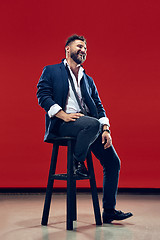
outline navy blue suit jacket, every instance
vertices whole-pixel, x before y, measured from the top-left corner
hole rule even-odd
[[[50,118],[47,113],[52,105],[57,104],[62,107],[63,110],[65,110],[66,103],[69,89],[68,76],[63,62],[59,63],[61,64],[51,65],[44,67],[42,74],[37,85],[38,89],[37,94],[38,101],[40,106],[45,109],[46,113],[46,125],[44,141],[48,142],[52,142],[52,140],[57,134],[57,130],[59,125],[63,121],[55,117]],[[105,111],[102,104],[97,91],[96,87],[92,78],[84,73],[84,76],[81,80],[81,91],[83,99],[90,111],[90,116],[94,117],[98,119],[106,116]]]

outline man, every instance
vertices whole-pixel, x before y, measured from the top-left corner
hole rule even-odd
[[[51,143],[51,139],[56,135],[63,136],[71,136],[76,137],[75,150],[74,148],[75,168],[75,174],[86,176],[88,173],[84,163],[89,147],[93,153],[99,160],[103,168],[103,206],[104,210],[102,215],[104,223],[109,223],[115,220],[122,220],[132,216],[132,212],[125,213],[115,210],[120,165],[120,161],[116,152],[112,144],[112,140],[109,128],[110,127],[109,120],[106,116],[105,112],[97,91],[96,87],[92,78],[86,74],[81,64],[86,60],[87,50],[85,38],[83,36],[73,35],[67,39],[65,47],[66,58],[59,64],[47,66],[44,69],[37,86],[38,88],[37,95],[40,106],[46,110],[46,130],[44,140]]]

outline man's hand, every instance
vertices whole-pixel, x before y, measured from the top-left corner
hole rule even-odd
[[[63,119],[65,122],[76,121],[79,117],[84,116],[84,114],[78,113],[69,113],[71,114],[66,114],[65,118]]]
[[[78,113],[72,113],[68,114],[66,113],[62,110],[60,110],[55,116],[61,119],[66,122],[75,121],[80,117],[85,115],[84,114]]]
[[[106,131],[105,130],[102,134],[102,144],[104,144],[104,149],[105,149],[109,148],[112,144],[112,139],[110,133],[109,133]]]

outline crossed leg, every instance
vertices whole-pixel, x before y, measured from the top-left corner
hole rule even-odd
[[[115,208],[116,203],[116,199],[118,184],[120,165],[120,161],[118,156],[113,146],[105,150],[102,144],[101,129],[101,125],[99,121],[95,118],[87,116],[79,117],[75,122],[63,122],[59,129],[59,136],[69,136],[76,137],[75,149],[74,152],[75,158],[79,161],[83,162],[85,160],[89,147],[93,153],[100,162],[103,168],[103,209],[110,209]]]

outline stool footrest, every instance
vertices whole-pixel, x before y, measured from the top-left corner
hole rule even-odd
[[[52,179],[61,180],[67,180],[67,174],[53,174],[52,177]],[[74,174],[73,175],[73,179],[76,180],[83,180],[90,179],[90,176],[84,177]]]

